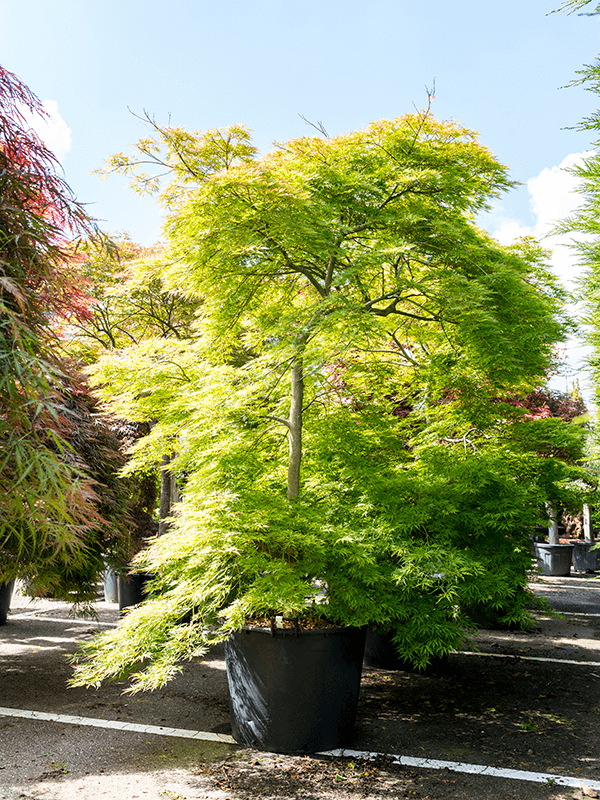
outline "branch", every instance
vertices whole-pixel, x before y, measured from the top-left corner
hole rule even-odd
[[[300,118],[304,120],[304,122],[314,128],[322,135],[327,139],[331,138],[330,137],[323,124],[321,121],[318,121],[316,125],[301,114],[299,114]]]
[[[393,341],[396,346],[400,351],[406,360],[413,364],[416,368],[421,366],[418,361],[409,355],[404,346],[397,338],[395,332],[387,331],[388,335],[390,335]]]
[[[174,361],[165,359],[163,359],[158,363],[171,364],[177,367],[182,373],[186,381],[189,383],[192,381],[183,368],[180,364]]]
[[[291,430],[291,426],[288,420],[285,419],[274,415],[264,414],[266,415],[263,415],[264,418],[273,420],[284,425],[289,429],[287,430]]]
[[[468,438],[470,434],[476,431],[476,428],[471,428],[465,433],[463,437],[457,438],[443,437],[439,440],[443,442],[454,443],[458,443],[462,442],[464,446],[465,455],[467,451],[467,443],[473,448],[474,453],[480,453],[480,450],[476,446],[471,439]]]
[[[422,321],[438,322],[440,317],[436,315],[428,317],[411,313],[407,311],[401,311],[397,309],[398,304],[406,299],[399,296],[392,292],[374,299],[363,305],[362,309],[378,316],[387,316],[394,314]],[[392,302],[386,308],[380,309],[374,308],[374,304],[393,298]]]
[[[324,290],[324,296],[328,296],[331,288],[333,273],[336,261],[336,257],[332,254],[329,259],[328,262],[323,290]]]

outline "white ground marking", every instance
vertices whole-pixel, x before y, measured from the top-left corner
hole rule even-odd
[[[586,616],[593,617],[600,617],[600,613],[575,612],[559,611],[555,612],[561,615]]]
[[[600,667],[600,662],[592,661],[582,661],[531,656],[508,654],[494,653],[471,651],[457,651],[457,655],[474,656],[478,656],[496,658],[506,658],[518,660],[524,660],[540,662],[547,662],[560,664],[583,665]]]
[[[236,744],[231,736],[224,734],[166,727],[100,719],[43,712],[0,707],[0,716],[8,716],[85,726],[105,728],[141,733],[218,742],[229,744]]]
[[[27,612],[20,614],[10,614],[8,617],[8,621],[21,619],[28,619],[75,624],[92,626],[117,627],[117,623],[111,623],[92,620],[86,620],[67,618],[48,617],[38,612]]]
[[[491,767],[480,765],[431,759],[346,749],[319,752],[324,756],[356,758],[372,760],[382,757],[389,758],[393,764],[438,770],[447,769],[451,771],[515,780],[528,781],[538,783],[547,783],[578,788],[600,789],[600,781],[596,781],[549,773],[540,773]],[[237,744],[230,735],[198,731],[91,718],[0,707],[0,716],[8,716],[70,724],[120,730],[140,733],[217,742],[228,744]]]
[[[558,775],[553,773],[543,773],[499,768],[456,762],[442,761],[430,759],[354,750],[342,749],[323,752],[319,754],[373,760],[379,757],[389,758],[394,763],[402,765],[436,770],[447,769],[451,771],[539,783],[551,783],[564,786],[575,787],[580,789],[584,786],[588,788],[600,789],[600,781],[596,781],[567,776]]]

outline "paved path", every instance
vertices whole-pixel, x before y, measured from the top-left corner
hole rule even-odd
[[[68,688],[66,683],[71,671],[66,657],[77,649],[77,642],[119,622],[118,606],[98,601],[98,621],[69,619],[65,603],[15,597],[7,625],[0,629],[0,800],[69,800],[100,797],[187,800],[202,798],[217,800],[252,797],[252,791],[236,785],[230,769],[227,786],[215,779],[216,766],[246,760],[256,777],[265,771],[297,769],[299,789],[288,796],[329,797],[326,787],[317,792],[302,780],[301,759],[243,752],[230,738],[225,667],[222,647],[217,647],[206,658],[193,660],[165,689],[149,694],[123,696],[124,683],[114,682],[96,689]],[[411,791],[413,797],[447,797],[573,798],[573,792],[585,785],[590,797],[600,788],[600,759],[566,759],[553,764],[533,758],[507,763],[483,744],[450,752],[444,743],[449,731],[421,724],[419,740],[412,736],[415,726],[397,703],[382,700],[379,693],[388,676],[373,671],[366,673],[353,751],[343,752],[345,765],[391,753],[385,765],[380,758],[380,788],[372,787],[373,797],[390,797],[394,763],[420,770]],[[509,660],[530,661],[540,680],[564,670],[575,681],[589,681],[600,689],[600,581],[585,579],[545,579],[533,589],[549,599],[553,607],[568,613],[563,619],[540,617],[557,634],[541,648],[540,637],[485,631],[477,642],[481,652],[451,656],[456,677],[502,674]],[[424,690],[426,678],[406,676],[412,691]],[[461,734],[456,708],[447,724],[457,725],[457,742]],[[398,687],[405,678],[402,672],[392,678]],[[443,687],[441,679],[426,691]]]

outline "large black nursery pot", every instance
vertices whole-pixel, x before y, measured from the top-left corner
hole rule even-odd
[[[4,583],[0,583],[0,625],[4,625],[6,623],[11,601],[15,581],[14,580]]]
[[[282,753],[310,753],[342,747],[351,739],[356,715],[365,643],[366,628],[335,628],[302,630],[297,624],[294,629],[248,627],[232,634],[225,647],[230,700],[230,712],[233,737],[238,742],[258,750]]]

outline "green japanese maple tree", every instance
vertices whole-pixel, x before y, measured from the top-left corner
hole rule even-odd
[[[562,292],[546,267],[544,252],[530,240],[506,249],[476,227],[475,218],[497,194],[511,187],[506,171],[469,131],[452,122],[438,123],[428,112],[372,124],[364,130],[330,138],[308,137],[282,144],[260,157],[243,127],[197,134],[153,124],[154,136],[141,140],[135,158],[117,154],[108,168],[133,173],[137,188],[161,189],[149,165],[172,177],[160,195],[168,215],[164,230],[171,250],[161,280],[201,305],[194,335],[183,341],[145,341],[99,361],[94,378],[116,414],[156,422],[150,434],[134,447],[128,470],[141,470],[164,452],[177,452],[176,466],[188,478],[173,528],[140,555],[139,567],[157,573],[153,597],[127,616],[121,628],[86,647],[90,659],[79,667],[77,681],[91,683],[146,661],[135,688],[158,686],[174,672],[177,662],[255,616],[272,611],[319,615],[339,624],[404,621],[403,653],[419,663],[458,645],[469,623],[456,609],[463,603],[515,595],[530,564],[527,525],[535,522],[544,493],[536,475],[529,446],[514,433],[522,410],[499,398],[525,394],[543,382],[567,325],[561,310]]]

